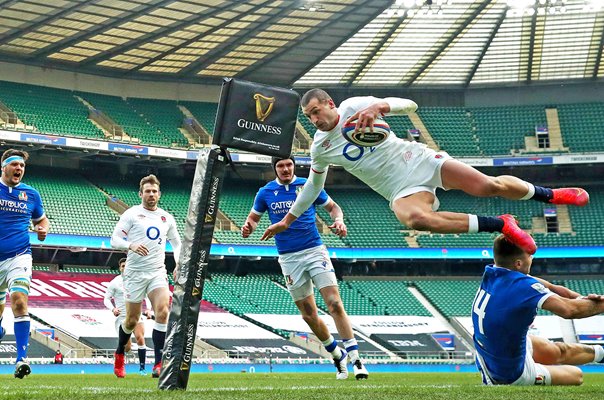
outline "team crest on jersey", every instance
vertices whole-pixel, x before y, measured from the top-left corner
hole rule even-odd
[[[544,375],[537,375],[535,379],[535,385],[546,385],[546,379]]]
[[[275,196],[279,195],[278,194],[278,190],[275,190],[274,193]]]
[[[23,201],[27,201],[28,199],[28,197],[26,193],[27,192],[21,191],[18,196],[19,200]]]
[[[329,139],[328,139],[324,141],[323,141],[321,145],[321,147],[325,148],[325,150],[329,149],[331,147],[331,143]]]
[[[303,187],[304,186],[297,186],[295,192],[295,193],[297,197],[301,191],[302,193]]]
[[[437,159],[441,159],[443,156],[440,154],[436,154],[435,157]]]
[[[161,216],[161,221],[165,223],[166,221],[167,223],[166,217],[165,216]]]
[[[411,151],[406,151],[403,156],[404,160],[407,162],[411,159],[413,155]]]

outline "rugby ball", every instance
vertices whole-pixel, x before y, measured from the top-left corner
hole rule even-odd
[[[375,119],[372,132],[369,127],[366,127],[364,131],[355,131],[356,120],[350,122],[342,126],[342,135],[350,143],[363,147],[369,147],[378,145],[386,140],[391,131],[389,126],[383,119]]]

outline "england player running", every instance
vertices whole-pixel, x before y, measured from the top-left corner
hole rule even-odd
[[[341,208],[322,190],[312,206],[303,213],[298,220],[286,230],[275,237],[276,244],[279,254],[279,260],[287,287],[304,320],[324,345],[327,351],[332,354],[337,371],[336,379],[348,379],[347,361],[350,357],[356,379],[367,379],[368,373],[359,356],[358,345],[353,333],[352,328],[340,297],[334,269],[331,263],[326,247],[323,245],[315,223],[315,205],[325,207],[334,222],[330,227],[338,236],[343,237],[347,232]],[[253,233],[264,212],[268,212],[271,222],[277,222],[287,213],[307,179],[295,177],[295,159],[291,157],[284,159],[273,158],[273,167],[277,177],[260,189],[256,196],[253,207],[242,228],[242,236],[246,238]],[[325,324],[319,317],[313,291],[313,284],[317,287],[327,306],[346,350],[340,348]]]
[[[312,164],[308,182],[288,214],[279,223],[271,225],[264,234],[263,239],[283,231],[308,208],[324,186],[329,164],[343,167],[388,200],[391,208],[400,222],[412,229],[441,233],[501,232],[532,255],[537,249],[531,236],[519,228],[513,216],[506,214],[497,217],[448,212],[436,212],[439,203],[435,195],[435,188],[458,189],[476,197],[490,197],[499,196],[514,200],[534,200],[556,204],[569,204],[583,206],[589,202],[589,195],[585,190],[577,188],[551,189],[537,186],[509,175],[494,177],[488,176],[442,152],[436,152],[417,142],[406,141],[391,134],[385,141],[373,147],[358,147],[347,142],[341,134],[341,128],[345,123],[357,120],[357,131],[372,126],[375,119],[386,114],[410,114],[418,108],[412,100],[397,98],[354,97],[346,100],[338,107],[327,93],[320,89],[312,89],[303,96],[301,104],[304,113],[317,128],[311,148]]]
[[[128,250],[123,279],[126,303],[126,317],[119,330],[118,344],[115,355],[114,372],[119,379],[125,376],[125,366],[124,353],[126,344],[130,341],[130,336],[140,318],[143,298],[148,295],[156,318],[152,337],[154,343],[155,361],[151,377],[158,377],[161,369],[161,358],[166,336],[170,294],[164,262],[166,241],[170,240],[174,254],[174,258],[178,264],[181,246],[176,224],[172,215],[157,206],[161,196],[159,180],[152,174],[141,179],[139,190],[141,205],[134,206],[124,212],[114,230],[111,240],[111,247],[120,250]]]
[[[0,181],[0,245],[0,341],[7,331],[1,326],[7,293],[10,295],[12,312],[14,316],[14,328],[17,350],[16,365],[14,376],[20,379],[32,372],[26,357],[30,331],[30,318],[28,312],[28,299],[32,270],[32,258],[28,231],[31,221],[39,241],[45,240],[49,227],[49,220],[45,215],[40,194],[33,188],[22,182],[25,172],[25,166],[29,156],[27,152],[13,149],[9,149],[3,153],[0,159],[2,174]]]
[[[118,263],[120,274],[111,280],[105,291],[104,300],[104,304],[113,314],[116,318],[115,322],[116,332],[119,334],[120,327],[126,318],[126,305],[123,280],[122,275],[124,271],[126,263],[126,258],[121,258]],[[149,310],[150,306],[149,299],[145,297],[147,309],[141,316],[133,332],[138,346],[139,368],[140,375],[148,375],[145,368],[146,360],[146,352],[144,318],[152,318],[151,314]],[[125,352],[131,351],[131,343],[129,340],[125,346]]]
[[[533,257],[501,235],[495,241],[493,250],[495,264],[487,266],[472,307],[472,318],[474,329],[474,343],[477,354],[476,362],[485,385],[578,385],[582,384],[582,370],[575,366],[593,362],[603,362],[604,350],[600,345],[593,346],[555,342],[526,334],[540,307],[564,318],[584,318],[604,312],[604,296],[590,294],[587,298],[566,288],[529,275]]]

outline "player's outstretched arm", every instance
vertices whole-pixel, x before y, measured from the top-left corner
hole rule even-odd
[[[561,317],[567,319],[585,318],[599,314],[604,312],[604,297],[599,295],[591,295],[574,299],[569,299],[556,295],[552,295],[546,299],[542,306],[542,309],[548,310]]]
[[[250,212],[246,219],[245,223],[244,224],[241,229],[241,233],[243,238],[247,238],[256,230],[259,220],[260,222],[261,216],[253,212]]]
[[[545,286],[546,288],[562,297],[570,299],[575,299],[581,297],[581,294],[573,291],[565,287],[560,285],[556,285],[544,279],[532,276],[537,280]]]

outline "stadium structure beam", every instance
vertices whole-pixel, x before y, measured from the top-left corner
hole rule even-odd
[[[213,63],[219,58],[233,51],[234,48],[248,40],[256,33],[265,30],[265,24],[258,24],[244,35],[232,36],[236,39],[227,42],[221,46],[217,46],[214,50],[209,52],[202,58],[190,64],[181,71],[181,74],[186,75],[190,73],[195,73]],[[270,16],[271,17],[267,20],[263,23],[270,23],[283,17],[288,12],[292,9],[284,7],[278,12]],[[265,63],[266,58],[257,61],[257,63]]]
[[[161,6],[171,2],[168,0],[153,0],[148,4],[140,4],[142,5],[126,12],[125,15],[111,20],[112,23],[95,25],[91,29],[81,31],[77,34],[68,38],[67,40],[60,41],[53,45],[46,47],[41,51],[32,53],[36,57],[44,57],[49,55],[76,44],[86,38],[90,38],[103,32],[111,28],[113,28],[131,19],[135,15],[145,13],[160,8]]]
[[[436,59],[443,51],[447,49],[450,44],[470,25],[491,2],[491,0],[485,0],[483,1],[479,1],[477,7],[454,31],[449,33],[448,37],[432,54],[432,55],[417,68],[414,74],[405,82],[400,82],[404,86],[410,86]]]
[[[386,43],[392,36],[403,22],[405,18],[406,14],[404,15],[395,17],[396,21],[392,25],[388,31],[384,33],[378,42],[373,47],[370,53],[366,56],[364,61],[356,68],[352,72],[350,77],[345,84],[345,86],[349,86],[353,83],[356,78],[364,69],[374,58]]]
[[[229,24],[238,21],[239,17],[237,17],[226,20],[222,23],[187,40],[171,49],[170,52],[174,53],[178,50],[183,48],[201,39],[205,36],[213,34],[217,31],[225,28]],[[125,74],[128,75],[141,69],[164,57],[165,53],[152,58],[142,63]],[[228,4],[213,12],[211,15],[221,12],[233,5],[232,4]],[[192,64],[182,69],[177,75],[187,75],[189,68]],[[199,58],[205,61],[212,56],[212,51],[210,51]],[[264,4],[255,6],[247,12],[250,13],[262,8]],[[198,19],[201,20],[208,18],[208,15],[203,15]],[[217,46],[221,48],[225,47],[230,49],[229,45]],[[261,19],[259,25],[266,21]]]
[[[602,29],[602,33],[601,34],[596,58],[592,76],[593,78],[597,78],[598,76],[598,71],[599,71],[602,59],[604,44],[604,29]],[[604,19],[604,17],[601,17],[599,13],[596,18],[599,18]]]
[[[535,50],[535,40],[537,20],[537,12],[535,12],[531,18],[531,22],[529,42],[528,49],[528,55],[526,75],[526,82],[532,82],[533,61]]]
[[[124,53],[130,50],[138,47],[142,44],[153,40],[157,38],[174,32],[184,27],[208,18],[229,8],[233,4],[227,3],[207,14],[192,14],[191,16],[180,21],[177,24],[164,27],[140,37],[123,46],[119,46],[110,51],[102,53],[87,59],[79,65],[83,66],[88,66],[102,60],[109,59],[115,55]],[[185,43],[189,44],[203,36],[223,27],[227,23],[233,22],[229,20],[219,26],[195,36],[193,39],[188,39]],[[141,64],[130,71],[126,72],[125,75],[133,71],[135,71],[165,56],[168,52],[162,52],[160,56],[157,56]],[[184,43],[169,50],[170,53],[177,49],[184,47]]]
[[[342,37],[342,39],[334,43],[334,45],[330,47],[319,57],[317,57],[316,62],[309,64],[309,66],[301,71],[298,75],[293,77],[290,85],[293,85],[296,81],[302,77],[339,47],[346,42],[356,34],[358,31],[357,29],[346,36]],[[384,11],[390,2],[385,2],[384,8],[380,7],[374,13],[367,15],[369,21],[374,19]],[[366,3],[370,3],[371,5],[375,5],[376,1],[367,1],[363,4],[362,4],[356,9],[347,14],[353,14],[359,12]],[[252,69],[247,71],[253,71]]]
[[[66,16],[65,14],[88,4],[95,2],[95,0],[87,0],[81,3],[75,3],[74,5],[64,8],[60,8],[58,13],[53,14],[41,15],[41,18],[31,21],[27,27],[19,27],[15,29],[10,33],[5,36],[2,36],[2,42],[7,43],[19,37],[25,33],[28,33],[30,28],[34,28],[44,24],[50,23],[58,18]],[[0,3],[0,8],[5,8],[9,5],[13,3],[20,3],[17,1],[7,1],[9,2]]]
[[[506,17],[506,14],[509,7],[506,7],[501,14],[498,19],[496,23],[493,27],[489,36],[487,40],[484,44],[481,53],[468,74],[465,84],[465,87],[469,87],[470,84],[492,42],[497,34],[498,31]]]

